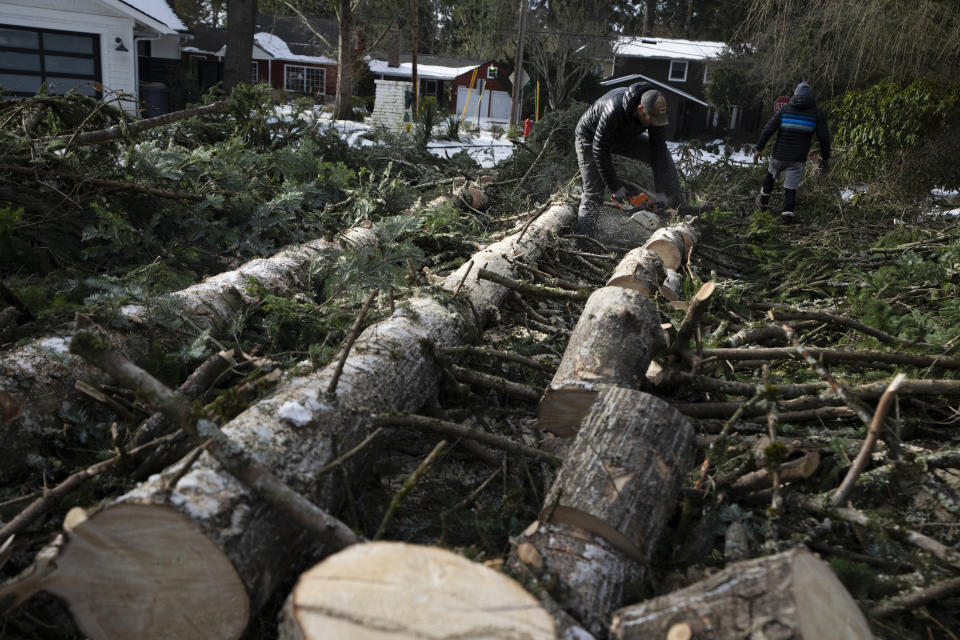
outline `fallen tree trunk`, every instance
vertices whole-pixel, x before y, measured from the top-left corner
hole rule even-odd
[[[650,638],[796,638],[800,640],[813,640],[825,638],[862,639],[873,638],[868,625],[856,603],[828,566],[802,546],[780,554],[736,563],[709,578],[680,590],[618,611],[613,618],[611,637],[617,640],[646,640]]]
[[[655,253],[660,256],[666,269],[676,270],[688,261],[690,253],[696,243],[697,235],[690,218],[679,224],[657,229],[644,244],[644,248]]]
[[[324,254],[337,255],[344,247],[373,246],[377,243],[376,233],[371,228],[357,227],[344,233],[336,243],[320,239],[284,249],[271,258],[251,260],[235,270],[212,276],[183,290],[166,295],[156,310],[132,304],[121,310],[131,322],[132,330],[124,335],[112,334],[112,342],[136,361],[142,361],[156,344],[163,344],[166,350],[176,350],[190,343],[202,329],[218,336],[256,300],[245,291],[253,277],[269,292],[286,296],[304,286],[311,263]],[[5,429],[5,446],[0,447],[0,483],[10,482],[37,465],[45,472],[44,457],[70,444],[71,431],[63,427],[77,419],[71,416],[86,415],[89,422],[112,420],[109,411],[74,389],[75,381],[81,379],[95,385],[107,380],[103,374],[69,352],[67,346],[72,333],[63,335],[39,339],[0,357],[0,405],[11,408],[2,425]],[[191,323],[195,329],[187,332],[163,329],[172,320]]]
[[[527,640],[554,640],[554,621],[533,597],[507,576],[443,549],[395,542],[375,542],[353,546],[331,556],[302,575],[285,603],[280,631],[280,640],[317,640],[331,638],[362,640],[442,638],[521,638]]]
[[[653,297],[667,277],[664,267],[663,259],[657,254],[644,247],[637,247],[626,254],[616,268],[605,285],[609,287],[617,286],[632,289],[649,298]]]
[[[555,601],[591,632],[603,636],[611,613],[626,602],[628,586],[643,581],[648,562],[671,514],[683,479],[692,468],[695,433],[688,421],[667,403],[641,391],[607,386],[599,394],[582,425],[547,496],[539,521],[532,524],[517,540],[516,558],[548,588]]]
[[[203,601],[175,596],[185,589],[181,565],[190,560],[173,549],[206,546],[205,555],[220,558],[237,574],[243,596],[217,603],[218,616],[243,623],[218,637],[235,638],[241,633],[249,613],[256,613],[281,585],[332,549],[310,537],[227,472],[207,453],[194,460],[187,458],[90,515],[84,526],[96,533],[114,512],[136,505],[145,516],[129,518],[124,535],[104,540],[104,547],[134,561],[121,572],[108,575],[95,554],[82,552],[75,561],[103,590],[91,592],[95,608],[66,598],[82,629],[93,638],[139,638],[147,640],[169,636],[168,628],[184,629],[177,637],[187,639],[213,637],[190,630],[190,621],[210,614]],[[457,272],[442,284],[449,293],[457,290],[466,303],[458,310],[427,296],[402,303],[391,317],[362,331],[343,365],[334,395],[327,392],[340,364],[335,362],[312,375],[288,380],[281,388],[225,425],[222,432],[274,475],[322,509],[335,513],[343,500],[341,482],[328,481],[319,471],[342,451],[364,440],[376,415],[391,411],[414,412],[436,396],[441,373],[433,354],[436,348],[451,347],[465,340],[475,319],[492,319],[508,289]],[[523,234],[508,238],[474,255],[491,269],[512,273],[511,260],[534,260],[559,230],[575,221],[575,210],[569,205],[552,207]],[[210,573],[209,579],[190,577],[190,592],[217,591],[223,575]],[[357,455],[341,466],[348,481],[364,468],[364,457]],[[150,519],[181,523],[171,544],[164,529],[150,529]],[[126,600],[149,603],[130,615],[119,616]],[[125,628],[121,631],[104,631],[107,620],[123,617]],[[158,557],[151,549],[171,549]]]
[[[644,375],[654,355],[667,346],[661,330],[659,316],[653,304],[638,291],[621,287],[604,287],[594,292],[587,301],[554,376],[544,393],[539,405],[537,427],[565,437],[575,434],[582,419],[586,415],[603,385],[615,385],[634,389]]]

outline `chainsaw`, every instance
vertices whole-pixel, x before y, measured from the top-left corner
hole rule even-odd
[[[611,195],[610,199],[613,206],[618,208],[630,216],[630,220],[639,224],[647,230],[651,232],[661,226],[661,220],[657,213],[661,208],[657,201],[645,192],[641,192],[640,194],[627,198],[622,201],[618,200]]]

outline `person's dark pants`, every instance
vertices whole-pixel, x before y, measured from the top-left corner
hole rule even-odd
[[[606,186],[598,170],[592,154],[592,145],[583,141],[579,137],[575,139],[575,147],[582,180],[582,192],[577,227],[577,234],[590,236],[594,235],[602,206]],[[667,153],[655,166],[652,161],[652,153],[648,134],[644,133],[637,137],[628,137],[616,141],[612,149],[612,153],[645,162],[654,168],[656,189],[670,194],[677,194],[670,199],[680,199],[679,175],[671,156]],[[678,203],[671,200],[670,205],[674,206]]]

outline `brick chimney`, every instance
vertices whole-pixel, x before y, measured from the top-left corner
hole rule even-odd
[[[400,63],[400,32],[398,27],[395,23],[391,27],[388,39],[389,44],[388,57],[388,67],[399,67]]]

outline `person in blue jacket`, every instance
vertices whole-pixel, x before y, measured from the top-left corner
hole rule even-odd
[[[796,194],[804,176],[807,158],[814,134],[816,134],[820,149],[820,169],[827,172],[831,152],[829,131],[824,113],[815,103],[811,86],[805,82],[799,82],[789,103],[769,120],[762,131],[755,147],[754,161],[759,160],[763,149],[772,135],[778,132],[768,167],[768,171],[756,200],[758,207],[769,211],[769,203],[775,181],[780,174],[784,174],[784,203],[780,224],[789,225],[793,223],[796,210]]]

